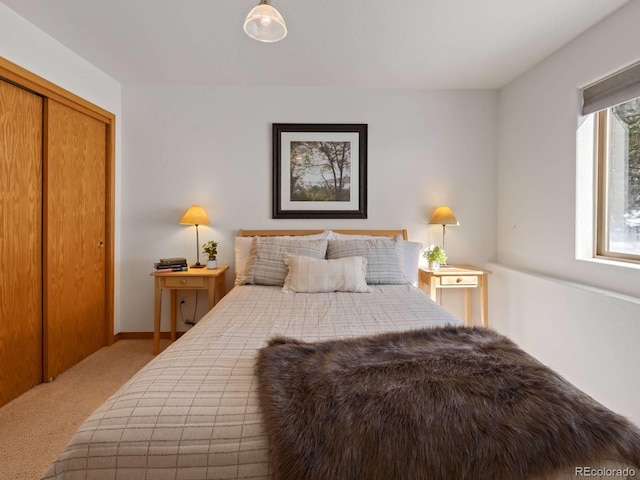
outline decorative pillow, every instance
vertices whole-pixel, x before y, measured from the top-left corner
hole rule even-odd
[[[251,249],[254,237],[235,237],[235,285],[240,285],[245,277],[246,265],[251,254]],[[323,233],[301,236],[284,236],[270,237],[273,238],[287,238],[291,239],[296,238],[308,240],[317,239],[328,239],[332,232],[326,229]]]
[[[321,259],[325,258],[327,247],[327,240],[308,240],[292,238],[262,237],[254,237],[251,254],[246,266],[245,277],[240,281],[243,283],[282,286],[287,275],[287,268],[284,262],[286,255],[301,255]]]
[[[403,250],[402,243],[396,239],[384,238],[377,238],[373,239],[345,240],[328,240],[327,259],[333,259],[357,256],[361,256],[367,258],[367,273],[366,280],[367,284],[404,284],[408,283],[404,269]]]
[[[288,272],[282,291],[286,293],[308,293],[345,292],[366,293],[371,291],[365,280],[367,269],[367,260],[363,257],[347,257],[338,259],[326,260],[302,256],[288,255],[285,259],[285,263],[288,267]]]
[[[420,242],[415,242],[404,240],[401,235],[394,237],[401,242],[403,249],[404,270],[408,283],[417,286],[418,280],[419,264],[423,248],[423,244]],[[343,234],[332,231],[329,231],[328,240],[348,240],[371,239],[379,239],[384,237],[368,235],[361,235]]]

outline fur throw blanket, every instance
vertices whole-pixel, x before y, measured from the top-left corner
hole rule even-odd
[[[256,366],[260,404],[272,451],[275,478],[286,480],[356,480],[427,479],[512,480],[544,477],[564,468],[602,464],[603,459],[618,459],[640,468],[640,431],[629,422],[601,405],[520,349],[508,339],[490,330],[471,327],[444,327],[317,343],[307,343],[285,338],[274,338],[258,354]]]

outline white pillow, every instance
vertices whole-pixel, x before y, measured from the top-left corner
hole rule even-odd
[[[367,260],[363,257],[348,257],[330,260],[325,260],[302,256],[288,255],[285,259],[285,263],[288,267],[288,273],[283,286],[282,293],[313,293],[344,292],[367,293],[372,291],[365,281],[367,269]]]
[[[240,285],[245,275],[246,265],[250,256],[252,242],[254,237],[235,237],[235,285]]]
[[[235,285],[239,285],[246,274],[246,265],[250,256],[252,243],[254,237],[249,236],[247,237],[235,237]],[[329,230],[326,230],[319,234],[306,235],[302,236],[286,236],[270,237],[273,238],[297,238],[310,240],[315,239],[328,239],[331,233]]]
[[[404,271],[408,282],[415,286],[418,286],[418,280],[419,264],[423,249],[423,244],[420,242],[415,242],[402,240],[404,261]]]

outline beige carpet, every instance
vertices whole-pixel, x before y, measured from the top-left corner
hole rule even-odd
[[[103,348],[59,376],[53,382],[38,385],[0,409],[0,479],[37,480],[68,442],[82,421],[134,374],[153,358],[151,340],[120,340],[111,346]],[[161,341],[161,348],[169,342]]]

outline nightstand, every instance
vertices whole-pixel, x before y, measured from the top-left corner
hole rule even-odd
[[[171,340],[176,341],[176,312],[177,290],[208,290],[209,308],[213,308],[216,303],[216,299],[221,299],[226,293],[225,275],[229,265],[221,265],[214,269],[199,268],[199,269],[191,268],[187,271],[175,272],[151,272],[151,276],[155,277],[154,339],[153,348],[154,356],[159,353],[160,326],[161,320],[162,290],[168,289],[171,293]]]
[[[424,268],[420,268],[419,275],[419,283],[420,289],[424,290],[424,285],[429,287],[427,292],[432,300],[436,301],[437,289],[466,289],[465,294],[465,316],[464,320],[466,325],[471,325],[471,289],[480,288],[480,294],[481,322],[483,327],[488,327],[488,275],[492,272],[468,265],[456,265],[458,266],[443,267],[434,271]]]

